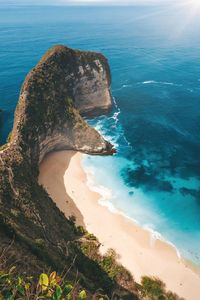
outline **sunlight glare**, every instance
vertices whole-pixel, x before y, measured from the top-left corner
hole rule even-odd
[[[200,6],[200,0],[191,0],[191,2],[190,0],[191,4],[197,7]]]

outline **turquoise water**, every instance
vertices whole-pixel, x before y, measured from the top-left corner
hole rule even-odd
[[[182,255],[200,265],[200,58],[200,11],[185,6],[117,7],[16,7],[0,6],[0,107],[4,109],[3,124],[0,129],[0,138],[3,143],[12,127],[14,113],[20,88],[26,74],[37,62],[43,53],[53,44],[63,44],[78,48],[103,52],[108,57],[112,72],[113,83],[112,90],[114,101],[114,109],[107,117],[103,116],[89,122],[103,133],[105,137],[114,143],[118,151],[117,155],[110,157],[89,157],[84,160],[84,165],[89,174],[90,185],[99,189],[106,200],[101,203],[119,210],[153,232],[154,236],[165,239],[176,246]]]

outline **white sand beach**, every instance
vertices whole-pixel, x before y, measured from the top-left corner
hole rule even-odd
[[[43,185],[60,210],[64,212],[67,217],[75,215],[77,224],[83,226],[97,237],[102,245],[100,250],[104,252],[109,248],[113,248],[119,256],[119,260],[126,268],[130,270],[137,282],[139,282],[142,275],[149,275],[158,277],[165,282],[167,288],[188,300],[196,300],[200,299],[200,277],[197,271],[192,270],[189,265],[182,259],[178,257],[175,248],[160,240],[155,240],[152,244],[152,238],[151,233],[143,229],[125,217],[117,213],[113,213],[104,206],[97,203],[101,196],[97,193],[90,190],[87,184],[87,177],[81,165],[82,154],[77,152],[69,151],[62,151],[49,154],[42,162],[40,168],[39,183]]]

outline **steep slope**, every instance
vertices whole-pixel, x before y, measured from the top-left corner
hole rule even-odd
[[[110,84],[110,78],[109,67],[106,60],[101,54],[86,52],[76,51],[63,46],[56,46],[49,50],[34,69],[29,73],[23,85],[15,115],[14,124],[9,143],[3,146],[0,151],[0,251],[3,252],[9,262],[17,264],[22,272],[26,269],[26,272],[32,274],[48,268],[61,272],[64,268],[70,270],[69,276],[72,280],[78,276],[80,285],[85,286],[92,295],[99,287],[110,296],[114,292],[128,299],[136,299],[134,282],[128,272],[124,272],[125,278],[121,275],[120,282],[110,278],[106,272],[102,270],[100,266],[82,251],[81,245],[84,241],[79,230],[75,227],[73,222],[65,218],[42,187],[38,185],[39,164],[45,155],[50,151],[64,149],[70,149],[92,154],[113,154],[114,150],[111,144],[105,140],[99,133],[88,125],[77,111],[89,116],[108,111],[111,106],[111,101],[109,88]]]
[[[106,60],[102,55],[89,52],[76,51],[62,46],[55,46],[47,52],[38,64],[28,75],[23,85],[21,92],[19,101],[15,115],[14,128],[12,134],[12,143],[16,143],[19,146],[28,150],[27,155],[31,160],[35,159],[41,161],[46,153],[53,150],[66,149],[72,149],[94,154],[98,153],[105,154],[112,152],[112,146],[101,137],[94,129],[90,128],[84,120],[80,116],[75,107],[85,114],[104,111],[111,107],[111,101],[109,89],[110,83],[109,67]],[[96,100],[96,94],[100,96]],[[78,89],[81,94],[77,94]],[[95,87],[92,83],[96,83]]]

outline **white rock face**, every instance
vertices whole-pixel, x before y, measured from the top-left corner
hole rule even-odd
[[[74,93],[75,107],[79,110],[81,114],[86,115],[92,116],[101,114],[106,113],[111,109],[112,105],[112,100],[110,90],[110,74],[108,74],[108,68],[99,61],[101,60],[95,60],[93,62],[96,66],[96,68],[92,68],[91,65],[86,64],[85,68],[81,66],[79,68],[79,72],[81,76],[76,82],[74,89]]]

